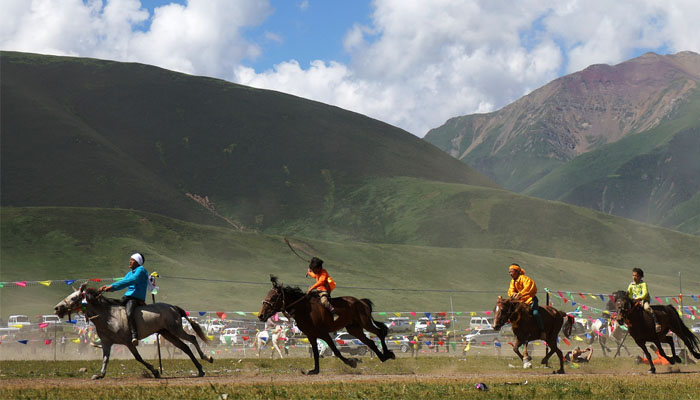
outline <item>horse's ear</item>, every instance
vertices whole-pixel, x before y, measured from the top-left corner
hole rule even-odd
[[[87,286],[88,282],[87,281],[83,283],[82,283],[79,289],[80,292],[82,293],[85,289]]]
[[[503,300],[502,295],[501,297],[499,294],[498,299],[499,302]]]
[[[279,285],[278,278],[275,276],[271,274],[270,276],[270,280],[275,288],[279,287]]]

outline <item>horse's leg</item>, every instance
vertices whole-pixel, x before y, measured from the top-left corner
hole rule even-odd
[[[209,362],[213,363],[214,360],[212,356],[205,355],[198,343],[197,337],[188,333],[184,330],[180,324],[176,324],[168,331],[173,335],[182,340],[188,341],[192,343],[197,351],[201,359]]]
[[[388,332],[375,324],[368,309],[368,314],[360,313],[361,326],[357,327],[364,337],[363,328],[369,332],[375,334],[380,340],[382,348],[381,354],[375,344],[372,342],[373,346],[371,346],[362,340],[361,337],[354,334],[349,331],[349,327],[346,327],[350,333],[357,337],[371,349],[379,358],[383,362],[389,359],[396,359],[394,352],[389,350],[385,340],[387,333]]]
[[[274,338],[274,341],[272,342],[273,346],[272,358],[274,359],[274,351],[276,350],[280,357],[280,359],[283,359],[284,357],[279,347],[278,342],[278,338]]]
[[[516,337],[516,340],[514,344],[512,344],[513,350],[516,354],[523,362],[524,358],[523,354],[520,353],[519,348],[521,344],[520,340]],[[525,352],[527,356],[527,342],[525,342]]]
[[[353,368],[356,368],[358,359],[354,358],[348,358],[344,357],[338,349],[335,343],[327,332],[319,337],[326,342],[336,357],[337,357],[347,365]]]
[[[112,344],[108,342],[102,341],[103,357],[103,362],[101,372],[92,376],[91,379],[95,380],[104,378],[104,377],[106,373],[106,369],[110,358],[111,348]]]
[[[375,343],[367,337],[364,333],[362,328],[356,325],[351,325],[346,327],[347,331],[349,333],[357,338],[374,352],[378,356],[379,360],[383,362],[390,358],[390,356],[382,352],[380,352]],[[386,347],[383,348],[386,349]]]
[[[550,350],[547,355],[542,361],[543,364],[545,364],[553,353],[556,353],[559,359],[560,363],[560,369],[552,373],[559,374],[563,374],[565,373],[564,368],[564,363],[562,351],[558,348],[558,346],[555,339],[550,346]]]
[[[308,338],[311,345],[312,354],[314,358],[314,369],[308,371],[304,374],[310,375],[313,375],[318,374],[320,369],[319,366],[319,352],[318,347],[317,338],[313,337],[315,338]]]
[[[650,366],[649,373],[655,374],[656,370],[655,366],[654,366],[652,357],[647,348],[644,341],[635,339],[635,343],[642,349],[648,361]]]
[[[167,330],[164,329],[158,332],[158,333],[166,339],[175,346],[181,350],[188,355],[199,371],[198,376],[201,377],[205,375],[201,365],[196,358],[188,346],[177,337]]]
[[[661,355],[668,360],[671,365],[676,364],[674,363],[683,361],[675,353],[675,348],[672,337],[666,334],[660,341],[657,345],[659,349]],[[665,353],[663,349],[660,344],[661,342],[669,344],[671,349],[671,357],[669,358]]]
[[[136,360],[143,364],[145,367],[149,369],[156,379],[160,377],[158,370],[157,370],[150,364],[144,360],[142,358],[136,348],[131,342],[127,342],[126,346],[130,351]]]

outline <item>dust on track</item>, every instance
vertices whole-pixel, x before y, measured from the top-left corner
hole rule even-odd
[[[649,375],[644,372],[637,373],[623,372],[568,373],[563,375],[558,375],[545,372],[539,373],[514,373],[510,371],[498,372],[463,374],[324,374],[309,376],[301,374],[297,375],[283,374],[254,375],[242,374],[238,375],[194,377],[166,377],[158,379],[139,377],[109,377],[99,380],[91,380],[87,378],[36,378],[0,379],[2,386],[7,389],[20,388],[49,388],[53,387],[70,388],[130,386],[150,387],[163,386],[198,386],[227,385],[232,386],[304,384],[371,383],[416,383],[476,381],[492,381],[521,383],[527,381],[535,381],[543,379],[576,379],[583,380],[594,377],[619,377],[623,380],[631,375]],[[657,376],[661,379],[666,376],[678,376],[696,377],[700,375],[700,371],[691,371],[685,372],[675,371],[663,372],[657,371]]]

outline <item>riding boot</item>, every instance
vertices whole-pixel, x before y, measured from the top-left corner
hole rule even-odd
[[[329,302],[328,307],[328,308],[332,315],[333,319],[333,321],[337,321],[339,318],[339,316],[335,310],[335,308]]]

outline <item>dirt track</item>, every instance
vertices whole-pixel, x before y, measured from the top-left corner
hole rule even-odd
[[[550,369],[544,369],[528,373],[509,371],[497,373],[461,374],[343,374],[322,374],[314,376],[298,375],[279,375],[275,374],[263,375],[253,375],[247,374],[205,377],[201,378],[193,377],[167,377],[159,379],[136,377],[107,377],[101,380],[94,381],[87,378],[56,379],[38,378],[4,379],[0,381],[5,388],[47,388],[54,387],[69,388],[95,387],[130,386],[177,386],[244,385],[275,384],[307,384],[311,383],[322,384],[343,382],[352,383],[360,382],[369,383],[412,382],[441,382],[471,380],[508,382],[519,384],[529,380],[556,379],[560,377],[570,379],[585,379],[589,377],[628,377],[632,375],[648,375],[644,372],[632,373],[628,371],[591,373],[570,372],[564,375],[553,375]],[[673,371],[660,369],[656,372],[659,379],[670,376],[677,377],[700,377],[700,371],[693,371],[681,372],[675,367]]]

